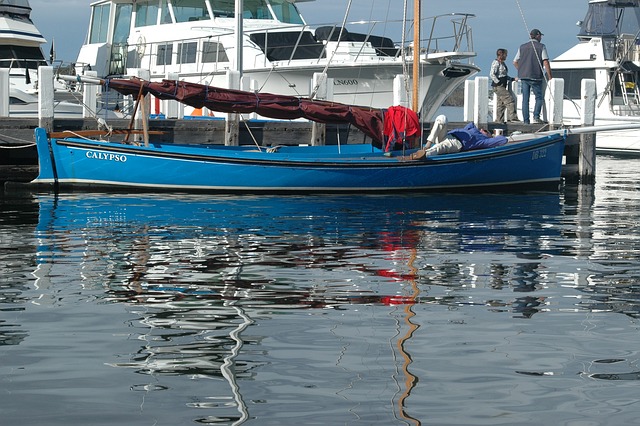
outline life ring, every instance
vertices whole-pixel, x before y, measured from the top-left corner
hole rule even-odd
[[[146,51],[146,40],[144,36],[140,35],[138,38],[136,46],[136,51],[139,58],[140,59],[142,59]]]

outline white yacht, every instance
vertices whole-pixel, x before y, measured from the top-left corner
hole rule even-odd
[[[132,69],[150,70],[152,80],[164,79],[171,73],[186,81],[226,87],[226,70],[241,68],[243,75],[251,81],[250,89],[268,93],[307,97],[315,94],[311,82],[313,73],[324,73],[333,80],[332,99],[341,103],[385,108],[393,105],[393,85],[395,76],[412,74],[412,43],[398,43],[385,36],[374,34],[377,29],[389,28],[389,22],[361,22],[310,27],[300,13],[295,3],[315,0],[243,0],[243,31],[241,64],[237,64],[235,26],[235,0],[102,0],[92,3],[88,36],[78,56],[76,73],[81,74],[89,69],[97,72],[99,77],[133,74]],[[430,18],[423,23],[424,32],[433,33],[446,25],[448,36],[421,41],[420,60],[419,103],[423,120],[428,120],[456,87],[480,70],[470,62],[474,56],[468,14],[451,14]],[[403,27],[396,22],[400,35]],[[414,30],[409,25],[406,32]]]
[[[9,92],[0,94],[9,98],[9,116],[14,117],[30,118],[38,117],[38,67],[50,65],[44,56],[41,46],[47,42],[30,18],[31,10],[28,0],[0,0],[0,68],[9,69]],[[54,104],[54,115],[59,118],[82,118],[83,110],[81,103],[58,99],[58,94],[68,89],[63,82],[54,82],[54,89],[58,92]]]
[[[38,97],[32,93],[28,93],[14,87],[10,87],[9,94],[9,115],[13,118],[33,118],[38,117],[39,105]],[[83,105],[79,104],[81,103],[55,99],[54,104],[54,114],[56,118],[68,118],[83,119]],[[112,118],[117,118],[119,117],[111,113],[108,117]]]
[[[578,44],[551,61],[551,66],[554,78],[563,78],[565,83],[563,109],[565,124],[580,124],[583,113],[581,109],[581,81],[586,78],[595,80],[597,93],[595,117],[595,125],[604,125],[640,123],[640,0],[589,0],[586,17],[579,23]],[[596,139],[596,153],[640,155],[640,133],[632,130],[599,132]]]
[[[38,67],[48,65],[43,54],[41,47],[46,41],[30,18],[31,9],[28,0],[0,0],[0,68],[9,69],[11,86],[19,90],[29,93],[37,92]]]

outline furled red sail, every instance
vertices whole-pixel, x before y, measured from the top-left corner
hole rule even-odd
[[[195,108],[207,108],[213,111],[229,113],[256,113],[265,117],[279,119],[292,119],[303,118],[322,123],[351,124],[355,126],[372,139],[374,145],[381,148],[383,143],[385,110],[346,105],[334,102],[265,93],[248,92],[173,80],[164,80],[160,82],[153,82],[137,79],[108,79],[102,84],[125,95],[151,94],[157,98],[165,100],[175,100]],[[416,114],[411,110],[404,108],[413,119],[409,121],[418,123]]]

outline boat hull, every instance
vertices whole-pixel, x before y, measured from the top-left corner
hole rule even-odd
[[[525,187],[557,187],[560,180],[565,137],[559,134],[495,148],[430,157],[425,160],[411,160],[397,152],[390,156],[370,145],[316,146],[285,146],[270,150],[249,146],[236,147],[168,144],[152,144],[148,147],[87,140],[79,138],[49,139],[44,129],[38,128],[36,134],[40,168],[40,174],[32,183],[57,185],[61,188],[85,188],[110,190],[189,191],[272,193],[345,192],[382,192],[401,191],[510,189]]]

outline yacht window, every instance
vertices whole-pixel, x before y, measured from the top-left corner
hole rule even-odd
[[[265,0],[244,0],[243,5],[243,18],[250,19],[263,19],[270,20],[274,19],[268,6]],[[213,10],[216,17],[224,17],[231,18],[235,16],[235,0],[211,0]]]
[[[244,3],[243,14],[243,18],[250,19],[266,19],[270,20],[274,18],[273,17],[265,1],[265,0],[245,0]]]
[[[37,69],[38,66],[46,66],[47,64],[40,48],[38,47],[10,46],[0,46],[0,68],[22,68],[27,67],[31,69]]]
[[[635,34],[640,22],[640,6],[617,8],[609,2],[601,2],[599,3],[590,3],[589,8],[585,17],[581,24],[581,28],[578,36],[616,36],[619,34]]]
[[[106,43],[107,38],[110,10],[110,4],[104,4],[106,5],[95,6],[93,9],[89,42],[90,44],[97,43]]]
[[[18,58],[33,61],[40,61],[44,62],[44,57],[40,47],[13,46],[9,45],[0,45],[0,58],[2,58],[2,62],[0,62],[0,66],[5,67],[9,67],[10,63]]]
[[[168,0],[162,0],[161,3],[161,18],[160,23],[163,24],[168,24],[173,23],[173,22],[170,9],[168,4]]]
[[[158,14],[159,10],[158,5],[159,4],[157,0],[153,0],[151,1],[141,1],[136,4],[136,19],[135,26],[138,27],[148,26],[157,24]]]
[[[25,101],[15,97],[11,97],[11,95],[9,99],[9,104],[12,105],[26,105],[29,103]]]
[[[162,45],[158,45],[156,65],[171,65],[172,61],[172,56],[173,44],[164,44]]]
[[[595,69],[553,69],[553,78],[560,78],[564,79],[564,96],[570,99],[581,99],[581,83],[583,79],[595,79]]]
[[[0,44],[0,68],[10,68],[14,58],[13,53],[11,46],[1,46]]]
[[[204,0],[173,0],[172,3],[175,16],[177,22],[186,22],[210,19],[209,13]]]
[[[203,42],[203,52],[202,63],[230,62],[225,50],[222,44],[215,42]]]
[[[181,64],[196,63],[197,46],[197,42],[189,42],[187,43],[180,43],[178,47],[178,63]]]
[[[235,0],[211,0],[212,9],[215,17],[231,18],[235,16]]]
[[[116,44],[122,44],[126,43],[129,36],[131,20],[132,8],[132,4],[118,4],[116,8],[115,28],[114,31],[113,42]]]
[[[297,24],[304,24],[301,16],[294,4],[287,0],[271,0],[272,8],[278,20],[284,23]]]

